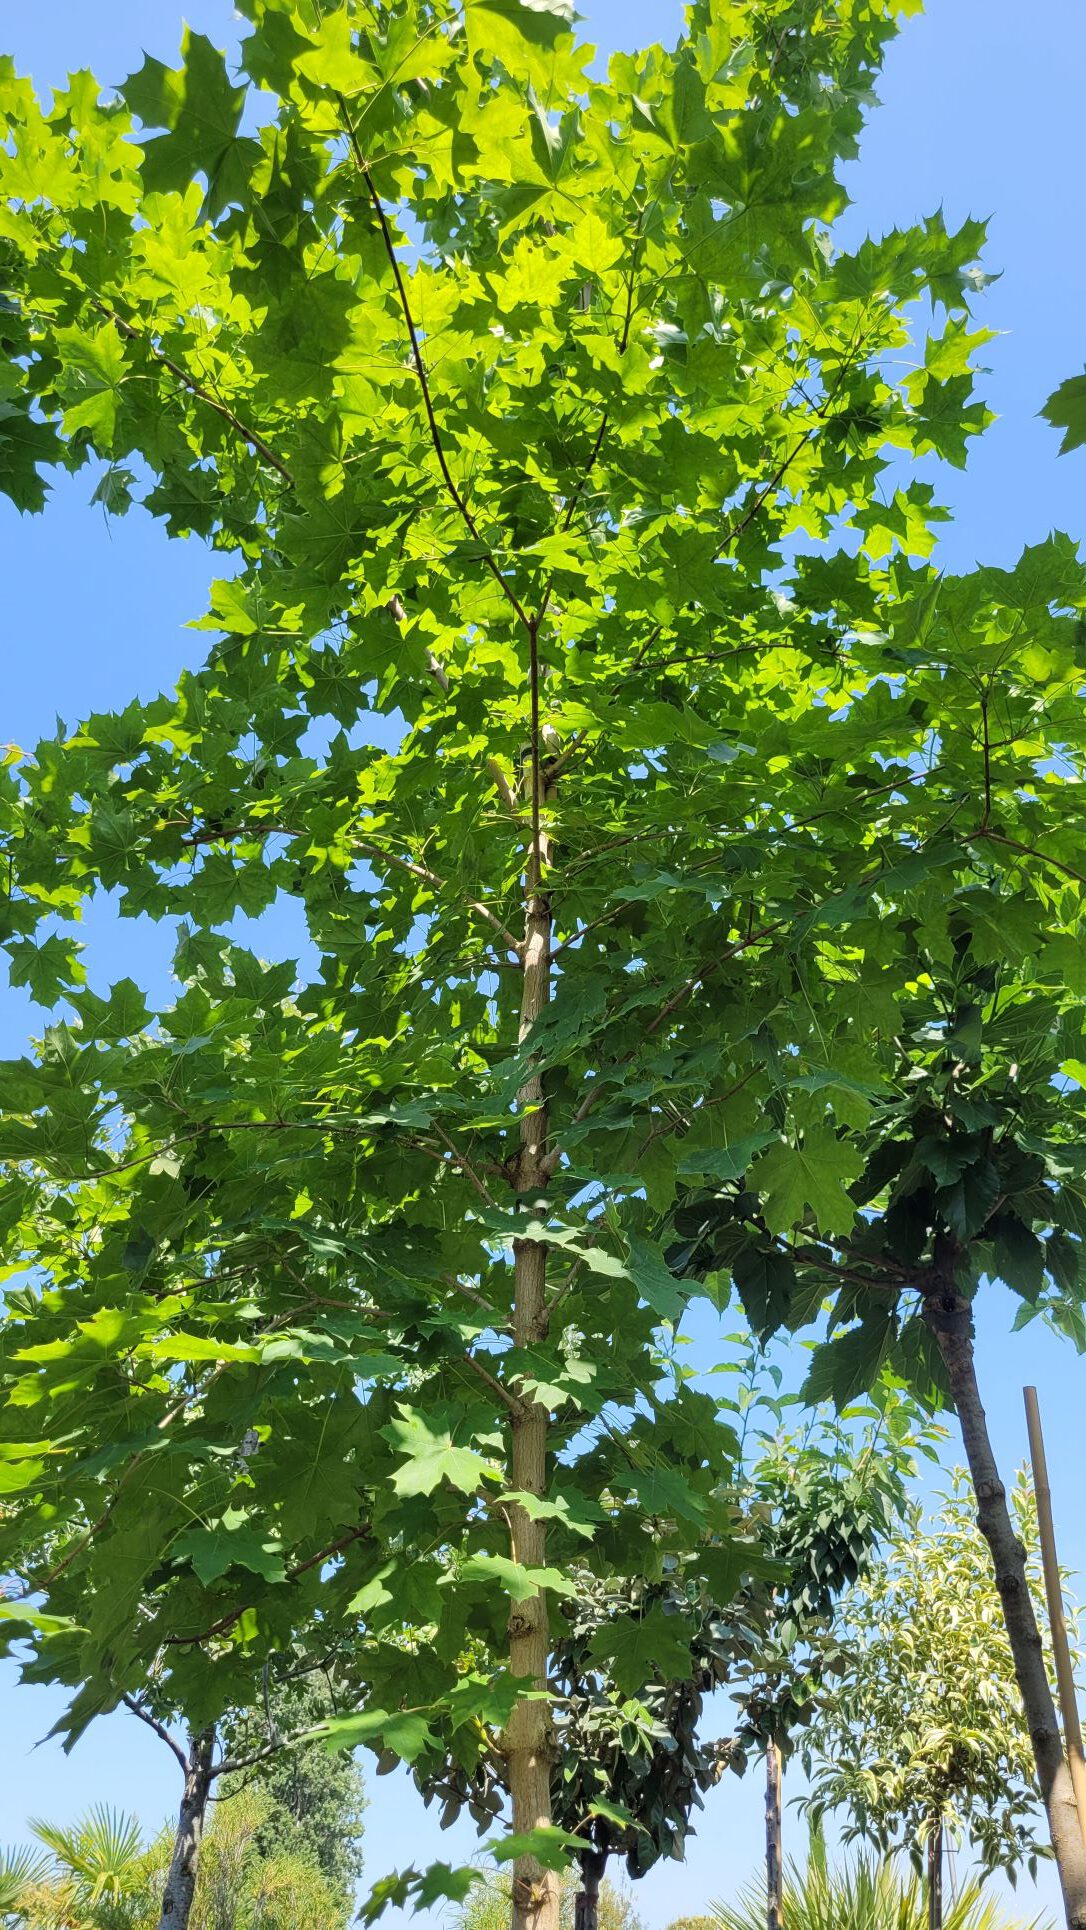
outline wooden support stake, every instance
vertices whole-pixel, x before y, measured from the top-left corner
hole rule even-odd
[[[1037,1393],[1035,1387],[1025,1387],[1024,1394],[1049,1622],[1066,1749],[1081,1832],[1086,1845],[1086,1760],[1063,1603],[1062,1586],[1055,1541],[1049,1480]]]

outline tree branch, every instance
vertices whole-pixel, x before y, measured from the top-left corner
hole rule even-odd
[[[352,157],[362,178],[379,224],[384,250],[392,270],[402,313],[409,337],[412,357],[421,390],[431,441],[445,486],[460,516],[472,537],[483,549],[482,559],[523,626],[529,628],[529,618],[519,599],[499,567],[489,546],[482,537],[475,519],[451,473],[435,412],[427,373],[405,283],[383,204],[357,136],[344,97],[340,94],[337,98]]]
[[[431,885],[436,891],[448,891],[447,883],[427,867],[388,851],[365,840],[353,839],[352,843],[367,855],[403,869],[418,879]],[[523,946],[483,901],[472,898],[463,901],[467,907],[483,918],[503,940],[507,947],[519,957]]]
[[[207,389],[180,364],[157,346],[152,337],[117,314],[97,297],[92,297],[92,305],[118,332],[124,339],[142,343],[157,362],[171,372],[183,387],[217,414],[271,467],[291,486],[295,486],[295,477],[262,436],[243,422],[230,408]]]
[[[975,840],[984,839],[995,842],[1010,848],[1022,854],[1031,856],[1080,884],[1086,885],[1086,874],[1030,845],[1020,842],[982,825],[970,835]]]
[[[286,1581],[294,1581],[316,1566],[322,1564],[354,1542],[367,1536],[370,1532],[369,1523],[355,1527],[333,1543],[326,1546],[302,1563],[287,1571]],[[208,1628],[196,1634],[164,1636],[162,1646],[194,1646],[228,1630],[246,1613],[248,1604],[242,1604],[222,1617]]]
[[[476,1376],[512,1415],[518,1417],[524,1412],[524,1404],[477,1360],[472,1354],[465,1353],[457,1364],[468,1367]]]
[[[159,1721],[130,1694],[126,1692],[122,1695],[123,1704],[153,1731],[170,1748],[180,1765],[183,1772],[187,1774],[189,1765],[186,1753],[164,1724]]]

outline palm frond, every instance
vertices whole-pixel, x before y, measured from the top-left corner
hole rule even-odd
[[[140,1878],[142,1870],[142,1848],[140,1824],[137,1818],[105,1805],[95,1805],[67,1829],[36,1818],[30,1825],[31,1831],[51,1853],[56,1863],[86,1888],[90,1902],[119,1897]]]
[[[860,1857],[854,1864],[834,1871],[814,1861],[807,1868],[790,1864],[784,1889],[784,1916],[790,1930],[927,1930],[928,1916],[924,1886],[915,1874],[902,1875],[891,1863]],[[984,1895],[977,1884],[969,1883],[944,1911],[944,1930],[1053,1930],[1038,1918],[1028,1925],[1007,1918],[994,1898]],[[752,1882],[734,1903],[716,1901],[710,1905],[710,1916],[720,1930],[764,1930],[766,1910],[764,1885]]]
[[[28,1890],[44,1881],[50,1868],[48,1857],[30,1848],[23,1847],[0,1851],[0,1917],[17,1917],[23,1914],[22,1905]]]

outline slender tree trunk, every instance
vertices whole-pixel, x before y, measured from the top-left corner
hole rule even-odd
[[[775,1742],[771,1741],[767,1744],[765,1761],[766,1775],[765,1810],[766,1838],[767,1930],[782,1930],[782,1773],[780,1753]]]
[[[585,1852],[580,1856],[581,1886],[575,1898],[574,1930],[598,1930],[600,1884],[605,1865],[605,1857],[597,1852]]]
[[[996,1582],[1029,1732],[1063,1897],[1068,1930],[1086,1930],[1086,1855],[1045,1663],[1042,1642],[1028,1586],[1025,1551],[1015,1533],[992,1450],[975,1371],[972,1307],[951,1285],[925,1292],[924,1317],[938,1344],[947,1371],[974,1488],[978,1524],[990,1548]]]
[[[543,795],[539,769],[538,672],[534,629],[532,633],[533,725],[531,792],[533,832],[525,879],[526,904],[520,1032],[522,1042],[550,1000],[552,917],[545,881],[550,845],[540,818]],[[521,1698],[511,1715],[504,1740],[515,1834],[552,1822],[550,1783],[554,1754],[553,1721],[546,1701]],[[516,1187],[521,1207],[530,1209],[546,1194],[549,1120],[542,1074],[533,1072],[519,1092],[520,1134]],[[545,1339],[547,1328],[546,1245],[537,1241],[515,1238],[513,1333],[516,1347],[528,1349]],[[511,1422],[510,1474],[512,1490],[542,1497],[547,1491],[547,1409],[522,1395]],[[547,1598],[541,1589],[525,1601],[514,1603],[508,1626],[511,1673],[538,1688],[546,1688],[549,1651]],[[511,1930],[558,1930],[560,1892],[558,1875],[525,1856],[514,1865]],[[542,1568],[546,1560],[545,1522],[531,1518],[519,1502],[508,1508],[512,1558],[526,1567]]]
[[[927,1888],[928,1930],[942,1930],[943,1920],[943,1889],[944,1837],[942,1817],[938,1816],[932,1820],[927,1846]]]
[[[215,1736],[212,1728],[191,1736],[183,1791],[171,1860],[163,1894],[158,1930],[186,1930],[195,1892],[206,1810],[212,1778],[212,1758]]]

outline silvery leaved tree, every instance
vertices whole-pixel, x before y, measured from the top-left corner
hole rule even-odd
[[[844,1603],[840,1632],[844,1659],[837,1680],[818,1706],[804,1746],[812,1793],[804,1804],[816,1824],[828,1812],[844,1819],[844,1841],[861,1839],[885,1855],[904,1850],[927,1879],[929,1922],[937,1930],[943,1923],[943,1867],[946,1842],[965,1843],[986,1872],[1003,1868],[1013,1881],[1024,1866],[1033,1874],[1046,1847],[1041,1836],[1033,1758],[987,1548],[976,1526],[967,1479],[960,1470],[929,1514],[915,1502]],[[1027,1480],[1020,1474],[1012,1493],[1013,1524],[1028,1553],[1033,1599],[1044,1612],[1036,1513]]]
[[[250,1699],[269,1658],[329,1645],[355,1696],[331,1732],[413,1764],[496,1755],[511,1791],[514,1925],[555,1930],[559,1865],[579,1842],[552,1826],[555,1733],[546,1683],[552,1609],[582,1556],[599,1577],[653,1580],[711,1539],[723,1560],[736,1523],[718,1494],[735,1446],[713,1400],[660,1370],[699,1276],[667,1264],[675,1200],[757,1193],[728,1266],[761,1327],[812,1250],[846,1279],[861,1131],[885,1085],[913,967],[908,908],[1016,876],[1027,834],[1017,751],[981,743],[975,677],[920,672],[932,655],[934,490],[900,461],[961,460],[987,414],[971,392],[979,225],[949,235],[941,218],[844,250],[832,232],[894,0],[694,0],[680,41],[592,68],[564,0],[247,0],[238,69],[189,32],[176,70],[149,58],[112,98],[83,73],[45,106],[6,63],[2,80],[3,484],[21,509],[43,507],[49,466],[83,468],[110,513],[142,508],[229,557],[206,614],[207,656],[169,692],[66,727],[3,771],[4,931],[13,977],[55,1014],[39,1043],[0,1073],[9,1293],[4,1334],[6,1511],[0,1548],[25,1597],[6,1617],[32,1674],[73,1686],[68,1735],[146,1684],[198,1732]],[[174,989],[90,983],[75,938],[92,899],[177,930]],[[1082,600],[1078,566],[1057,543],[1024,565],[1038,613],[1020,677],[1040,692],[1071,650],[1051,599]],[[611,1667],[689,1658],[693,1619],[660,1610],[609,1631]],[[388,1879],[371,1902],[463,1894],[466,1877],[440,1869]],[[915,347],[915,305],[933,303],[937,326]]]

